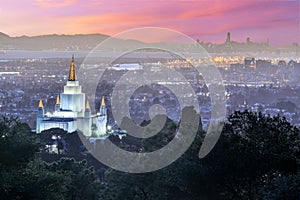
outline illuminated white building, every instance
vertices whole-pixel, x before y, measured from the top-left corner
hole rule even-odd
[[[55,107],[54,112],[50,113],[49,112],[45,113],[43,105],[42,99],[40,99],[37,116],[36,129],[36,133],[40,133],[45,130],[53,128],[60,128],[70,133],[71,133],[77,130],[81,131],[85,136],[89,137],[93,136],[97,137],[106,134],[107,130],[107,109],[105,105],[105,101],[103,96],[102,99],[100,109],[96,115],[92,116],[89,103],[86,99],[78,80],[76,80],[76,73],[75,68],[74,57],[72,57],[72,61],[70,66],[70,70],[69,77],[67,83],[64,87],[64,91],[57,98]],[[92,131],[92,124],[97,128],[93,128],[93,134]]]

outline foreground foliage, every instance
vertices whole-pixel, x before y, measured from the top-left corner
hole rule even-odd
[[[51,163],[47,163],[35,157],[42,147],[42,145],[37,142],[36,138],[31,135],[29,127],[25,124],[20,122],[14,118],[2,118],[0,122],[0,186],[0,193],[1,199],[98,199],[99,188],[100,186],[99,179],[94,170],[93,167],[88,167],[86,161],[77,162],[73,159],[67,158],[63,158],[56,162]]]
[[[218,142],[210,154],[203,159],[198,159],[198,153],[203,139],[206,133],[200,130],[191,148],[178,160],[171,165],[159,171],[145,174],[131,174],[120,172],[113,170],[107,170],[105,178],[106,186],[104,191],[101,196],[106,199],[216,199],[298,199],[300,190],[299,174],[300,164],[300,132],[298,128],[293,126],[282,117],[277,116],[273,117],[265,116],[260,113],[245,112],[236,112],[229,116],[224,128],[221,136]],[[151,140],[151,145],[155,142]]]
[[[246,111],[238,111],[229,116],[219,140],[213,150],[204,159],[199,159],[198,154],[206,132],[199,130],[194,142],[184,155],[169,166],[158,171],[142,174],[131,174],[103,168],[104,176],[99,178],[93,167],[89,167],[87,161],[78,162],[71,158],[62,158],[55,162],[47,163],[37,158],[38,152],[42,149],[37,139],[29,134],[29,127],[15,119],[1,118],[0,123],[0,199],[131,199],[246,199],[298,199],[300,190],[300,130],[288,122],[285,118],[278,116],[272,117]],[[168,119],[166,127],[160,135],[141,141],[142,147],[134,148],[129,145],[128,149],[141,149],[141,151],[151,151],[160,148],[168,143],[174,136],[174,131],[177,125]],[[80,154],[78,150],[67,149],[73,153]]]

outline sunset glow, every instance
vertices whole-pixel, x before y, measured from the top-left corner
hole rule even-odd
[[[118,1],[98,0],[27,0],[23,1],[13,0],[8,1],[0,0],[1,4],[0,11],[0,31],[11,36],[55,34],[75,34],[98,33],[113,35],[132,28],[138,28],[146,26],[153,26],[173,29],[181,32],[201,41],[221,43],[225,41],[227,31],[231,32],[232,40],[239,41],[245,41],[246,37],[250,37],[252,41],[259,42],[265,42],[269,38],[270,43],[275,45],[290,44],[294,42],[299,42],[299,1],[248,0],[239,1],[233,0],[213,0],[189,1],[171,0],[167,1],[131,0]]]

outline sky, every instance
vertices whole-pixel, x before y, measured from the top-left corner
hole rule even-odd
[[[153,27],[161,27],[175,30],[183,33],[195,39],[206,42],[221,43],[225,41],[227,32],[231,32],[231,38],[235,41],[244,42],[248,36],[253,42],[266,42],[268,38],[271,45],[284,45],[296,42],[300,43],[300,35],[299,16],[300,0],[184,0],[70,0],[0,0],[0,31],[11,36],[20,36],[24,35],[31,36],[50,34],[76,34],[99,33],[110,35],[114,35],[132,28]]]

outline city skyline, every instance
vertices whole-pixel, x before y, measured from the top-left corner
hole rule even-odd
[[[79,0],[37,0],[19,1],[13,0],[1,5],[0,12],[0,17],[1,32],[13,36],[19,36],[26,35],[30,36],[54,34],[86,34],[97,33],[106,34],[111,36],[120,32],[133,28],[139,28],[147,26],[154,26],[172,29],[179,31],[195,39],[206,42],[220,43],[225,41],[227,32],[231,32],[231,37],[233,41],[244,42],[248,36],[255,42],[265,42],[269,39],[271,45],[287,45],[295,42],[299,42],[299,0],[285,1],[248,0],[242,2],[233,0],[227,1],[220,0],[208,1],[180,1],[176,0],[166,1],[138,1],[134,0],[118,2],[116,1],[97,1],[91,0],[87,1]],[[155,40],[161,39],[155,36]],[[149,37],[149,42],[153,39]]]

